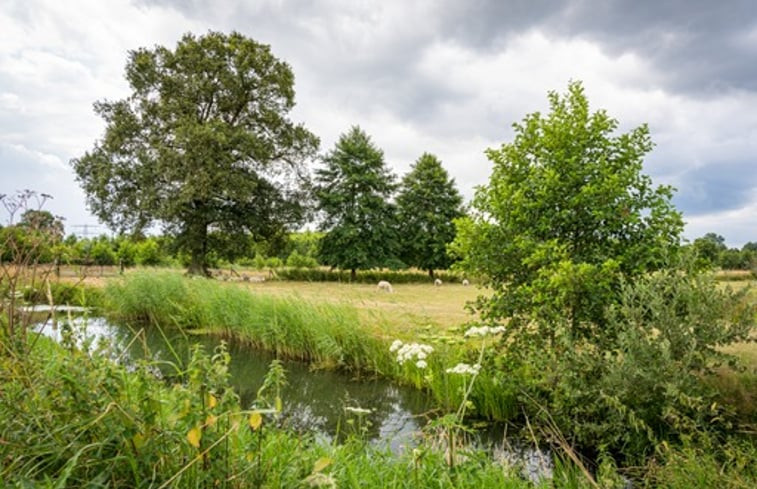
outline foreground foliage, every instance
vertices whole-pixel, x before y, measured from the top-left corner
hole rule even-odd
[[[91,354],[77,347],[72,335],[61,347],[43,339],[26,359],[1,356],[0,385],[3,395],[0,399],[0,478],[6,487],[109,487],[118,488],[211,487],[234,488],[261,487],[532,487],[513,471],[491,462],[484,454],[472,451],[453,470],[446,464],[443,452],[427,446],[398,455],[380,447],[370,446],[357,436],[340,445],[321,444],[307,434],[293,432],[277,424],[274,410],[241,411],[237,396],[227,385],[228,354],[222,348],[211,358],[196,348],[187,366],[174,365],[175,375],[161,379],[154,376],[158,365],[148,360],[126,368],[108,360],[108,349],[98,348]]]
[[[342,443],[326,443],[282,425],[276,414],[281,402],[275,386],[283,382],[285,373],[274,363],[251,410],[241,410],[238,397],[228,386],[228,354],[222,346],[211,357],[195,347],[186,364],[144,360],[124,366],[110,359],[129,358],[103,345],[93,345],[75,330],[67,327],[61,346],[45,338],[29,338],[34,346],[26,357],[0,355],[0,479],[5,487],[31,488],[98,487],[128,488],[203,487],[239,488],[256,487],[295,487],[428,488],[625,487],[612,460],[604,459],[593,474],[582,471],[567,457],[558,457],[552,479],[535,484],[524,479],[520,467],[494,462],[487,453],[460,446],[453,465],[434,429],[427,431],[417,447],[398,454],[366,442],[357,430]],[[700,447],[688,444],[681,448],[668,447],[660,450],[644,467],[625,472],[641,487],[707,487],[742,488],[755,487],[757,475],[753,462],[757,449],[749,440],[729,439],[721,446]]]
[[[672,188],[653,186],[650,177],[641,173],[643,156],[653,148],[646,125],[620,135],[612,135],[619,123],[602,111],[591,113],[581,85],[573,82],[565,95],[549,94],[550,113],[529,115],[515,127],[515,140],[487,153],[495,166],[488,186],[480,188],[473,202],[474,216],[460,221],[454,249],[469,272],[481,274],[494,293],[477,301],[482,323],[492,327],[506,325],[504,339],[486,360],[495,383],[513,392],[526,415],[550,432],[563,433],[566,443],[593,457],[606,452],[627,463],[641,463],[662,444],[683,442],[710,443],[735,430],[733,412],[715,401],[716,392],[703,379],[713,374],[715,368],[732,360],[719,351],[726,345],[751,340],[755,318],[754,309],[744,295],[717,288],[711,276],[705,274],[678,249],[682,219],[671,203]]]

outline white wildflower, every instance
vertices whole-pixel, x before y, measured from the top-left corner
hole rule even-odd
[[[479,364],[470,365],[465,363],[458,363],[455,367],[447,369],[446,373],[454,374],[469,375],[476,375],[480,372],[481,365]]]
[[[360,415],[370,414],[372,412],[370,409],[366,409],[358,407],[354,407],[346,406],[344,410],[349,413]]]
[[[397,351],[397,362],[402,364],[408,361],[423,360],[433,351],[433,347],[424,344],[414,343],[402,344]]]
[[[505,327],[503,326],[492,327],[486,326],[482,326],[480,327],[472,327],[467,330],[464,335],[465,337],[478,336],[483,337],[489,335],[494,335],[505,332]]]
[[[392,353],[400,349],[401,346],[402,348],[403,342],[399,340],[398,340],[394,340],[389,349]]]
[[[416,363],[416,367],[420,369],[425,369],[427,366],[427,362],[424,360],[418,360]]]

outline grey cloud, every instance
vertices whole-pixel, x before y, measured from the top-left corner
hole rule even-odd
[[[693,216],[737,209],[749,204],[752,200],[757,189],[757,174],[754,170],[756,161],[752,160],[731,160],[729,161],[719,161],[697,168],[688,171],[679,177],[680,184],[678,192],[674,200],[677,206],[687,214]]]

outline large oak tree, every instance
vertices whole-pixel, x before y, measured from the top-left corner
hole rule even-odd
[[[125,74],[133,93],[123,100],[97,102],[94,109],[107,123],[104,137],[86,155],[72,161],[78,180],[86,192],[90,209],[114,230],[138,232],[155,223],[161,224],[166,232],[177,236],[177,245],[191,256],[190,273],[206,273],[206,254],[212,245],[208,237],[211,231],[264,238],[302,220],[304,196],[300,182],[304,178],[303,163],[317,151],[318,139],[302,126],[294,124],[287,117],[294,104],[294,78],[291,68],[272,54],[270,48],[238,33],[227,34],[211,32],[203,36],[185,35],[173,50],[160,46],[130,52]]]

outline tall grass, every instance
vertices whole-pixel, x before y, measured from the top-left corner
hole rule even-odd
[[[285,357],[316,363],[323,366],[378,373],[388,375],[393,371],[393,364],[382,339],[369,334],[360,323],[356,309],[347,305],[327,303],[319,304],[310,303],[295,297],[276,297],[252,293],[245,289],[204,279],[187,279],[171,272],[157,273],[139,272],[127,275],[123,280],[110,283],[105,290],[107,314],[114,319],[175,326],[234,339]]]

